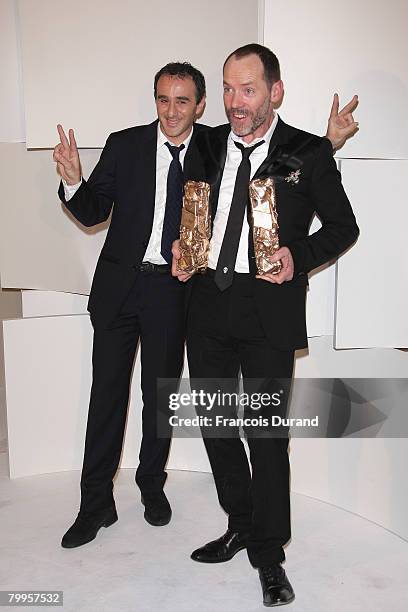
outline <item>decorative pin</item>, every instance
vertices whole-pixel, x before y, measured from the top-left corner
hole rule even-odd
[[[298,170],[290,172],[289,174],[285,179],[286,182],[292,184],[292,185],[297,184],[299,183],[301,171],[299,168]]]

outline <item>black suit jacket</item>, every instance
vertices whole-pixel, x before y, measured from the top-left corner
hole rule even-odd
[[[305,308],[306,290],[308,283],[307,273],[341,254],[357,239],[359,231],[351,206],[341,184],[341,178],[333,158],[330,140],[299,130],[286,124],[279,118],[271,140],[268,155],[253,178],[271,176],[275,177],[280,244],[290,249],[294,262],[295,272],[293,280],[279,285],[260,280],[254,278],[254,292],[256,304],[265,332],[275,348],[287,350],[305,348],[307,343]],[[221,180],[225,163],[230,126],[226,124],[197,135],[189,177],[185,172],[186,179],[209,181],[211,187],[210,198],[212,221],[215,217]],[[308,233],[310,224],[315,211],[323,226],[309,237]],[[299,183],[288,182],[284,179],[296,170],[300,170]],[[250,254],[250,269],[254,269],[252,252]]]
[[[83,180],[79,189],[69,201],[65,200],[64,189],[61,182],[58,193],[61,200],[72,214],[85,226],[92,226],[107,220],[112,210],[112,216],[106,239],[98,260],[93,280],[88,306],[94,324],[105,327],[114,319],[134,283],[136,273],[142,261],[150,236],[152,228],[155,202],[156,180],[157,120],[150,124],[126,129],[109,135],[99,161],[88,180]],[[207,128],[198,124],[194,126],[192,138],[184,160],[184,170],[189,174],[189,166],[197,133]]]

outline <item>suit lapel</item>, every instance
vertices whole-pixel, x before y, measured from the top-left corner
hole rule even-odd
[[[254,179],[262,175],[265,171],[272,172],[279,167],[281,160],[282,148],[289,140],[287,125],[278,116],[278,121],[271,138],[267,156],[253,176]]]
[[[143,200],[146,215],[148,219],[149,229],[149,235],[150,235],[153,222],[155,204],[156,182],[156,168],[157,146],[157,130],[158,120],[147,126],[142,138],[139,139],[137,145],[139,149],[139,155],[137,155],[137,162],[138,166],[134,175],[136,180],[142,179],[143,187]]]

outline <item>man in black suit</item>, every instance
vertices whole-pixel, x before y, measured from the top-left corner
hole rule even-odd
[[[120,459],[126,416],[131,375],[137,343],[141,340],[141,381],[143,396],[143,432],[136,481],[141,490],[146,520],[152,525],[166,525],[171,517],[171,508],[163,490],[166,477],[165,467],[170,445],[170,429],[167,438],[157,435],[157,378],[178,379],[181,374],[185,333],[184,286],[170,275],[170,244],[178,234],[182,191],[181,170],[189,176],[195,150],[195,137],[207,128],[194,122],[203,112],[205,104],[205,83],[203,75],[189,64],[171,63],[156,73],[154,89],[158,120],[151,124],[122,130],[109,136],[98,163],[88,181],[82,178],[79,156],[73,131],[69,130],[69,140],[59,125],[60,143],[55,147],[54,156],[62,181],[59,191],[60,198],[71,213],[85,226],[91,226],[107,220],[112,210],[110,227],[96,267],[88,307],[94,328],[93,375],[81,484],[81,506],[77,519],[62,539],[62,546],[73,548],[94,539],[101,526],[108,526],[117,520],[112,483]],[[350,111],[354,106],[353,101],[340,111],[335,97],[327,133],[338,147],[353,127]]]
[[[79,546],[94,539],[99,529],[115,523],[117,516],[113,495],[113,481],[120,459],[128,404],[131,375],[137,344],[141,340],[141,382],[143,397],[143,432],[136,481],[141,490],[145,519],[152,525],[166,525],[171,519],[171,508],[163,489],[167,474],[165,469],[170,443],[170,430],[167,438],[157,436],[157,377],[178,379],[182,372],[185,332],[184,288],[170,273],[172,243],[179,234],[183,182],[182,169],[187,172],[196,133],[205,126],[193,125],[203,112],[205,105],[205,82],[202,73],[187,63],[173,63],[165,66],[155,75],[154,90],[158,119],[151,124],[127,129],[110,134],[99,160],[88,181],[82,178],[79,156],[73,131],[69,130],[69,141],[59,125],[60,143],[55,147],[54,156],[62,181],[59,191],[60,198],[71,213],[86,227],[106,221],[112,211],[108,233],[95,270],[88,307],[94,329],[93,374],[81,484],[81,505],[77,519],[62,539],[62,546],[68,548]]]
[[[198,154],[185,179],[209,182],[212,229],[207,273],[194,276],[188,312],[187,346],[190,375],[195,387],[203,386],[214,391],[221,379],[236,380],[241,369],[245,390],[275,393],[284,388],[285,393],[277,413],[280,417],[286,413],[295,350],[307,347],[305,304],[308,272],[341,254],[356,240],[359,231],[333,158],[330,141],[299,130],[284,123],[274,111],[282,100],[283,90],[278,59],[270,50],[255,43],[235,50],[224,63],[224,104],[229,123],[199,135],[195,143]],[[228,530],[224,535],[194,551],[191,557],[197,561],[210,563],[228,561],[241,549],[246,548],[251,564],[259,570],[265,606],[286,604],[294,599],[294,592],[281,565],[285,558],[283,546],[290,538],[289,462],[287,430],[279,437],[270,427],[247,430],[251,469],[237,429],[227,435],[203,430],[205,446],[210,460],[220,504],[228,515]],[[247,213],[249,179],[273,177],[279,228],[280,247],[272,259],[282,264],[281,272],[258,275],[256,271],[250,218]],[[308,236],[308,227],[316,211],[323,226],[312,235]],[[180,255],[176,242],[174,249],[173,273],[185,282],[189,275],[177,273],[176,260]]]

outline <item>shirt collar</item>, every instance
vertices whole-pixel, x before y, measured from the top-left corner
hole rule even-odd
[[[158,121],[157,132],[157,148],[158,150],[164,146],[166,142],[169,142],[172,146],[173,144],[168,138],[161,130],[160,125]],[[181,143],[179,144],[184,144],[185,148],[185,151],[188,147],[193,133],[193,127],[188,137]]]
[[[242,143],[244,147],[251,147],[259,142],[263,140],[266,144],[268,148],[279,118],[276,112],[274,118],[270,126],[265,135],[259,138],[254,139],[250,144],[244,142],[242,138],[234,134],[231,129],[229,136],[228,142],[229,146],[233,146],[233,142],[237,142]],[[233,149],[236,149],[235,144]]]

